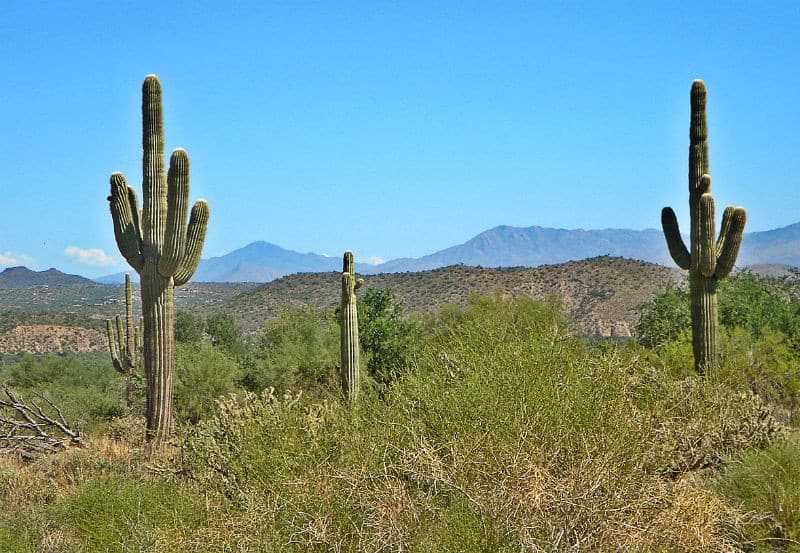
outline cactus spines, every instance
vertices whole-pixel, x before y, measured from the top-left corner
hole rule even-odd
[[[354,254],[349,250],[344,253],[343,260],[341,307],[341,377],[343,390],[348,400],[352,402],[357,399],[359,386],[359,341],[356,296],[355,291],[363,285],[363,279],[356,278],[354,264]]]
[[[729,206],[724,211],[719,236],[715,241],[715,205],[711,190],[711,179],[709,172],[706,115],[706,89],[702,80],[694,80],[691,91],[691,107],[689,165],[690,245],[687,249],[680,234],[677,218],[673,210],[666,206],[662,211],[662,226],[671,257],[679,267],[689,272],[692,324],[692,338],[696,371],[703,373],[713,372],[718,364],[717,342],[718,326],[717,299],[716,293],[718,281],[727,276],[733,268],[741,242],[746,219],[745,208]]]
[[[209,215],[208,203],[200,199],[193,205],[187,226],[189,183],[189,159],[185,150],[178,148],[172,152],[168,173],[165,166],[161,84],[155,75],[147,75],[142,88],[143,146],[143,207],[140,212],[135,191],[127,183],[123,173],[113,173],[110,178],[111,192],[109,200],[116,241],[121,254],[140,275],[144,331],[143,358],[147,382],[147,438],[157,446],[169,437],[172,427],[172,400],[174,357],[174,286],[186,283],[194,272],[199,262]]]

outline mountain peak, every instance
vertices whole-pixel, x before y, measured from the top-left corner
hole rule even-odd
[[[24,266],[9,267],[0,273],[0,289],[25,288],[23,287],[43,285],[56,286],[75,284],[94,284],[91,280],[80,276],[67,274],[53,268],[42,271],[34,271]]]

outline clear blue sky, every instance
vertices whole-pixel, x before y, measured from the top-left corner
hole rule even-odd
[[[6,2],[0,20],[0,67],[5,78],[0,95],[0,267],[21,264],[95,276],[127,269],[116,248],[106,200],[110,172],[122,170],[137,187],[141,180],[141,82],[147,73],[157,73],[164,87],[166,148],[186,147],[192,160],[192,199],[207,198],[212,211],[204,257],[221,255],[259,239],[290,249],[337,255],[349,247],[358,258],[420,256],[463,241],[496,225],[639,229],[658,227],[661,207],[673,205],[685,229],[687,218],[688,93],[693,78],[704,78],[709,91],[711,172],[718,206],[733,203],[749,209],[748,231],[774,229],[800,221],[800,10],[798,2],[327,2]]]

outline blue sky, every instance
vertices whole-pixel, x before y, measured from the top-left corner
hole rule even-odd
[[[192,199],[207,198],[213,210],[203,257],[222,255],[257,239],[291,249],[335,255],[352,248],[359,259],[419,256],[462,242],[496,225],[638,229],[658,227],[661,207],[673,205],[685,229],[687,222],[688,97],[692,79],[703,78],[708,86],[711,168],[717,205],[745,205],[749,215],[747,231],[766,230],[800,222],[800,4],[793,2],[235,2],[8,2],[1,4],[0,67],[6,78],[0,95],[0,267],[21,264],[95,276],[127,269],[116,248],[106,200],[110,172],[122,170],[137,187],[141,180],[141,82],[147,73],[157,73],[164,88],[166,148],[186,147],[192,160]]]

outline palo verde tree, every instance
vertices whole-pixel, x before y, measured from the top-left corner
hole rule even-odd
[[[718,319],[717,292],[718,282],[729,274],[734,266],[740,245],[746,220],[745,208],[729,206],[724,210],[719,236],[715,241],[715,205],[711,190],[711,179],[709,172],[706,115],[706,89],[703,80],[694,80],[691,91],[691,107],[689,165],[690,250],[687,249],[680,234],[676,216],[672,208],[666,207],[662,211],[662,226],[671,256],[679,267],[689,271],[693,348],[696,370],[702,373],[714,371],[718,364]]]
[[[156,447],[164,442],[171,434],[173,414],[174,334],[174,287],[186,283],[193,274],[199,262],[209,216],[209,206],[203,199],[194,203],[187,226],[187,213],[189,190],[189,158],[185,150],[178,148],[172,152],[168,173],[165,166],[161,84],[155,75],[147,75],[142,88],[143,145],[143,210],[139,208],[136,194],[121,172],[111,174],[111,193],[109,200],[116,241],[121,254],[140,276],[143,318],[143,361],[147,381],[146,434],[148,440]]]

